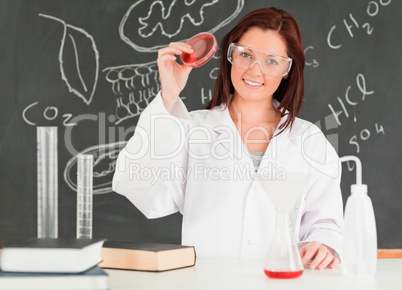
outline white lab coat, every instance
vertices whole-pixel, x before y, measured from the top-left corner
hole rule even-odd
[[[255,173],[252,161],[229,114],[228,109],[222,106],[209,110],[194,111],[189,113],[181,99],[177,102],[171,114],[166,111],[159,93],[141,114],[134,135],[119,155],[113,180],[113,190],[125,196],[148,218],[159,218],[179,211],[183,214],[182,235],[182,244],[195,246],[198,257],[209,258],[266,258],[276,225],[276,212],[269,198],[261,186]],[[335,255],[339,258],[342,243],[343,207],[340,186],[340,163],[336,152],[318,128],[309,122],[296,118],[292,130],[287,129],[276,137],[272,139],[261,161],[259,169],[263,174],[279,175],[285,172],[304,172],[311,176],[293,215],[293,230],[298,242],[318,241],[329,246],[336,251]],[[280,124],[286,120],[286,116],[281,119]]]

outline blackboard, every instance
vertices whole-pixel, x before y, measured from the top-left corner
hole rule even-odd
[[[270,6],[282,8],[294,15],[301,27],[306,56],[305,83],[305,101],[300,117],[319,125],[341,156],[356,155],[363,161],[363,182],[368,184],[376,215],[379,248],[402,248],[402,204],[401,151],[402,129],[399,113],[402,103],[401,97],[402,27],[400,23],[401,1],[390,0],[354,1],[274,0],[270,1],[240,0],[228,1],[118,0],[55,1],[51,0],[0,0],[0,85],[1,91],[0,126],[0,246],[7,241],[36,236],[37,195],[36,182],[36,126],[57,126],[59,131],[59,237],[74,237],[76,225],[76,174],[75,155],[80,152],[92,153],[97,161],[94,170],[94,237],[125,240],[179,243],[181,238],[181,217],[179,213],[161,219],[147,220],[128,200],[110,190],[116,155],[132,134],[140,112],[160,89],[156,62],[157,50],[172,41],[182,41],[199,32],[211,31],[219,41],[240,18],[253,9]],[[189,83],[181,95],[189,110],[201,109],[211,96],[217,69],[217,59],[213,58],[208,64],[191,72]],[[355,178],[353,164],[344,164],[342,186],[344,201],[350,195],[349,188]]]

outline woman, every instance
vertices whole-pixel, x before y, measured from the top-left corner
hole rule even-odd
[[[300,243],[299,247],[304,266],[310,261],[310,269],[335,268],[338,262],[342,240],[342,226],[343,208],[340,187],[339,157],[316,126],[296,117],[302,105],[304,90],[303,78],[304,56],[300,31],[297,22],[289,13],[273,8],[255,10],[244,17],[224,38],[221,44],[220,66],[213,97],[205,109],[189,113],[179,96],[186,84],[191,68],[176,63],[176,55],[192,52],[192,48],[184,43],[172,43],[158,52],[158,65],[162,90],[143,112],[140,118],[134,135],[119,155],[113,182],[113,190],[126,196],[147,218],[157,218],[179,211],[183,214],[182,243],[195,246],[199,257],[254,258],[266,258],[275,228],[275,208],[261,186],[258,176],[265,174],[273,178],[285,176],[287,172],[305,172],[310,176],[299,203],[293,214],[293,230]]]

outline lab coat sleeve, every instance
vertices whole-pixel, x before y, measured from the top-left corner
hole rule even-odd
[[[125,196],[148,218],[156,218],[168,215],[182,210],[184,202],[184,196],[186,181],[187,164],[186,143],[185,137],[189,121],[189,113],[180,98],[178,100],[171,114],[166,111],[160,92],[142,113],[136,126],[134,135],[128,142],[124,149],[120,152],[116,162],[116,167],[112,183],[112,187],[114,191]]]
[[[339,158],[336,152],[330,143],[326,140],[324,135],[321,133],[311,140],[310,145],[323,144],[321,152],[317,154],[317,146],[310,146],[310,148],[305,148],[306,159],[312,164],[312,176],[304,197],[304,204],[300,227],[299,238],[301,242],[299,247],[308,242],[317,241],[328,246],[334,250],[334,256],[341,260],[342,243],[343,233],[343,205],[342,196],[340,188],[341,172],[341,166]],[[309,160],[309,154],[317,156]]]

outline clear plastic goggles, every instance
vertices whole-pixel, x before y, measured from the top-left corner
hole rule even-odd
[[[275,77],[282,77],[288,75],[292,64],[292,58],[280,56],[266,51],[240,45],[236,43],[231,43],[228,49],[227,56],[228,61],[233,65],[239,68],[244,69],[248,69],[252,67],[255,63],[258,63],[262,72],[263,73],[268,76]]]

